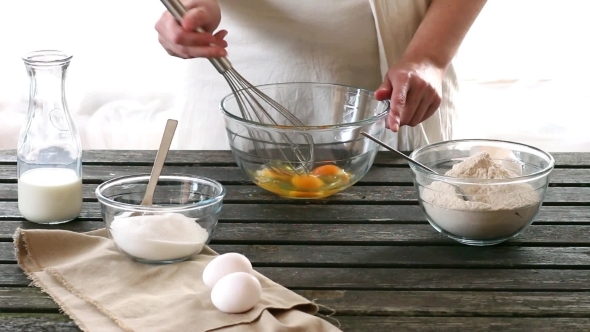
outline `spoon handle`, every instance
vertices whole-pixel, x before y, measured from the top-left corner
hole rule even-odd
[[[143,200],[140,204],[143,205],[152,205],[154,192],[160,176],[166,157],[171,145],[178,122],[177,120],[169,119],[167,122],[160,146],[158,151],[156,157],[151,173],[150,177]]]
[[[388,145],[380,140],[365,132],[361,132],[362,135],[372,140],[387,149],[398,154],[409,162],[426,170],[427,171],[432,172],[430,173],[438,174],[438,173],[426,166],[421,163],[410,158],[401,152]]]

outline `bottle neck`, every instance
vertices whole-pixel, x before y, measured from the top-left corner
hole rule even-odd
[[[32,64],[27,65],[27,69],[30,79],[30,84],[29,109],[36,112],[41,111],[50,111],[54,109],[61,109],[66,111],[65,102],[65,83],[67,63],[53,66],[36,66]]]

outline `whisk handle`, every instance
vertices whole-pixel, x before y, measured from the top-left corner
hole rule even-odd
[[[187,10],[179,0],[160,0],[163,4],[171,14],[172,14],[179,24]],[[232,66],[229,60],[225,57],[221,57],[217,58],[208,58],[217,71],[222,74],[231,69]],[[205,32],[202,28],[198,27],[195,32],[203,33]]]

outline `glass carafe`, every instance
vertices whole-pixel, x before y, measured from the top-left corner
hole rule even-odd
[[[22,57],[30,79],[29,105],[26,120],[20,132],[17,150],[18,206],[20,213],[30,222],[49,224],[62,223],[74,219],[80,214],[82,207],[82,149],[79,135],[74,122],[68,110],[65,94],[65,84],[66,72],[72,57],[60,51],[49,50],[32,52]]]

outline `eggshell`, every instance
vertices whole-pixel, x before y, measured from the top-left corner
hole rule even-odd
[[[244,255],[237,253],[228,253],[215,257],[205,268],[202,277],[203,281],[207,287],[212,288],[222,278],[230,273],[241,272],[252,273],[253,271],[251,263]]]
[[[262,292],[262,288],[258,279],[251,274],[244,272],[236,272],[227,275],[222,278],[216,283],[211,292],[211,301],[216,308],[226,313],[242,313],[250,310],[259,302]]]

